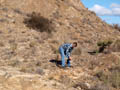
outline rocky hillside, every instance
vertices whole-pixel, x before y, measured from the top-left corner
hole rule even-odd
[[[0,90],[119,90],[120,88],[120,52],[120,32],[97,17],[95,13],[90,11],[82,4],[80,0],[11,0],[0,0]],[[74,51],[72,55],[72,62],[73,68],[60,69],[57,65],[59,64],[60,60],[58,49],[61,44],[66,43],[71,43],[76,40],[78,43],[78,47]]]

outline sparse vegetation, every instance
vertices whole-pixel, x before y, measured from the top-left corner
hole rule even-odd
[[[113,52],[120,52],[120,40],[119,39],[115,41],[112,46],[111,49]]]
[[[17,48],[17,44],[16,43],[12,43],[10,49],[11,47],[11,51],[13,52],[10,53],[14,53],[15,53],[15,52]]]
[[[30,42],[29,46],[31,47],[35,47],[37,44],[37,42],[33,41],[31,42]]]
[[[22,67],[20,70],[20,72],[26,72],[26,67]]]
[[[52,21],[47,18],[43,17],[40,13],[37,13],[33,12],[30,16],[29,14],[29,18],[25,18],[24,23],[25,23],[27,27],[34,29],[37,31],[41,32],[45,32],[49,34],[53,32],[54,30],[55,32],[55,27]]]
[[[109,90],[113,89],[118,90],[120,89],[120,66],[117,64],[120,64],[118,61],[120,57],[120,40],[112,41],[118,39],[120,34],[119,30],[119,26],[112,27],[106,23],[101,20],[94,12],[90,11],[84,7],[80,0],[20,0],[12,0],[12,2],[9,0],[2,0],[2,3],[0,5],[0,49],[0,89],[18,90],[20,89],[24,90],[28,89],[29,90],[36,89],[41,90],[39,89],[46,90]],[[71,54],[71,67],[68,67],[67,62],[67,58],[65,55],[65,68],[61,68],[62,62],[61,57],[59,52],[59,48],[61,44],[74,42],[78,42],[78,47],[73,50]],[[109,53],[105,54],[109,49],[113,53]],[[89,51],[95,55],[89,55]],[[95,52],[91,52],[91,50],[95,50]]]
[[[103,81],[106,85],[108,83],[108,79],[109,79],[108,75],[107,75],[102,71],[98,71],[100,72],[97,72],[95,76],[98,78],[99,78],[99,80]]]
[[[36,66],[41,66],[42,63],[39,61],[37,61],[36,64]]]
[[[118,30],[119,32],[120,30],[120,26],[117,24],[113,24],[112,27]]]
[[[51,44],[51,50],[52,50],[54,54],[59,54],[59,45],[57,44]]]
[[[111,40],[103,40],[105,41],[100,41],[97,43],[98,49],[95,50],[91,52],[87,52],[90,53],[92,55],[98,54],[99,53],[103,53],[107,47],[108,47],[114,42]]]
[[[99,53],[103,52],[106,47],[110,46],[113,42],[112,40],[103,40],[105,41],[101,41],[97,43],[97,44],[99,48],[99,50],[98,49],[96,53],[100,52]]]
[[[105,41],[101,41],[96,44],[99,46],[110,46],[108,45],[112,44],[113,41],[109,40],[103,40]]]
[[[5,19],[0,19],[1,24],[2,23],[8,21]]]
[[[59,54],[59,50],[58,49],[53,47],[52,50],[54,54]]]
[[[82,90],[89,90],[88,86],[83,82],[81,82],[73,84],[73,87],[78,89],[79,90],[78,88],[80,87]]]
[[[32,67],[27,67],[23,66],[22,68],[21,66],[20,72],[29,73],[35,73],[35,69]]]
[[[96,75],[99,79],[100,80],[104,82],[104,84],[109,85],[117,89],[120,89],[120,67],[116,69],[115,68],[113,69],[112,70],[110,74],[106,74],[102,71],[98,72]]]
[[[50,80],[54,80],[54,77],[50,76],[52,77],[47,78]]]
[[[13,60],[9,65],[15,67],[19,65],[20,65],[21,62],[20,61],[16,59],[17,60]]]
[[[97,83],[97,84],[90,88],[90,90],[110,90],[108,85],[101,83]]]
[[[37,68],[35,72],[40,75],[44,75],[45,73],[43,69],[41,68]]]
[[[58,40],[52,40],[51,43],[55,44],[59,44]]]
[[[4,42],[0,41],[0,47],[3,47],[4,46]]]
[[[111,76],[110,79],[111,77],[110,82],[111,84],[112,82],[112,86],[115,88],[120,89],[120,72],[118,71],[114,71]]]

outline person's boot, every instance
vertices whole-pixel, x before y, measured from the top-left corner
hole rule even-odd
[[[66,69],[67,66],[65,65],[66,66],[61,66],[60,64],[59,68],[64,69]]]
[[[74,67],[70,65],[69,67],[68,65],[68,68],[72,68]]]

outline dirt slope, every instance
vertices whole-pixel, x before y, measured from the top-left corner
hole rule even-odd
[[[95,13],[90,11],[82,4],[80,0],[11,0],[1,0],[0,3],[0,90],[59,90],[119,90],[120,84],[119,82],[114,85],[114,80],[110,82],[106,81],[106,75],[111,75],[116,67],[118,72],[119,68],[119,38],[120,32],[114,29],[114,28],[103,21],[98,17],[97,17]],[[70,42],[74,42],[72,41],[77,41],[79,45],[77,49],[73,53],[72,57],[73,59],[72,63],[74,68],[63,70],[56,66],[56,60],[59,60],[58,53],[58,47],[63,43]],[[112,45],[106,48],[106,53],[100,53],[96,51],[94,55],[87,52],[92,52],[100,48],[96,44],[101,41],[112,41],[113,43]],[[103,73],[99,77],[99,72]],[[101,79],[102,75],[105,79]],[[107,87],[105,83],[105,82],[107,82]]]

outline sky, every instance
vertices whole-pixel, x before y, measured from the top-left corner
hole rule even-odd
[[[101,18],[102,18],[103,21],[105,21],[110,24],[119,24],[120,26],[120,0],[81,0],[85,6],[87,8],[92,11],[93,11]]]

